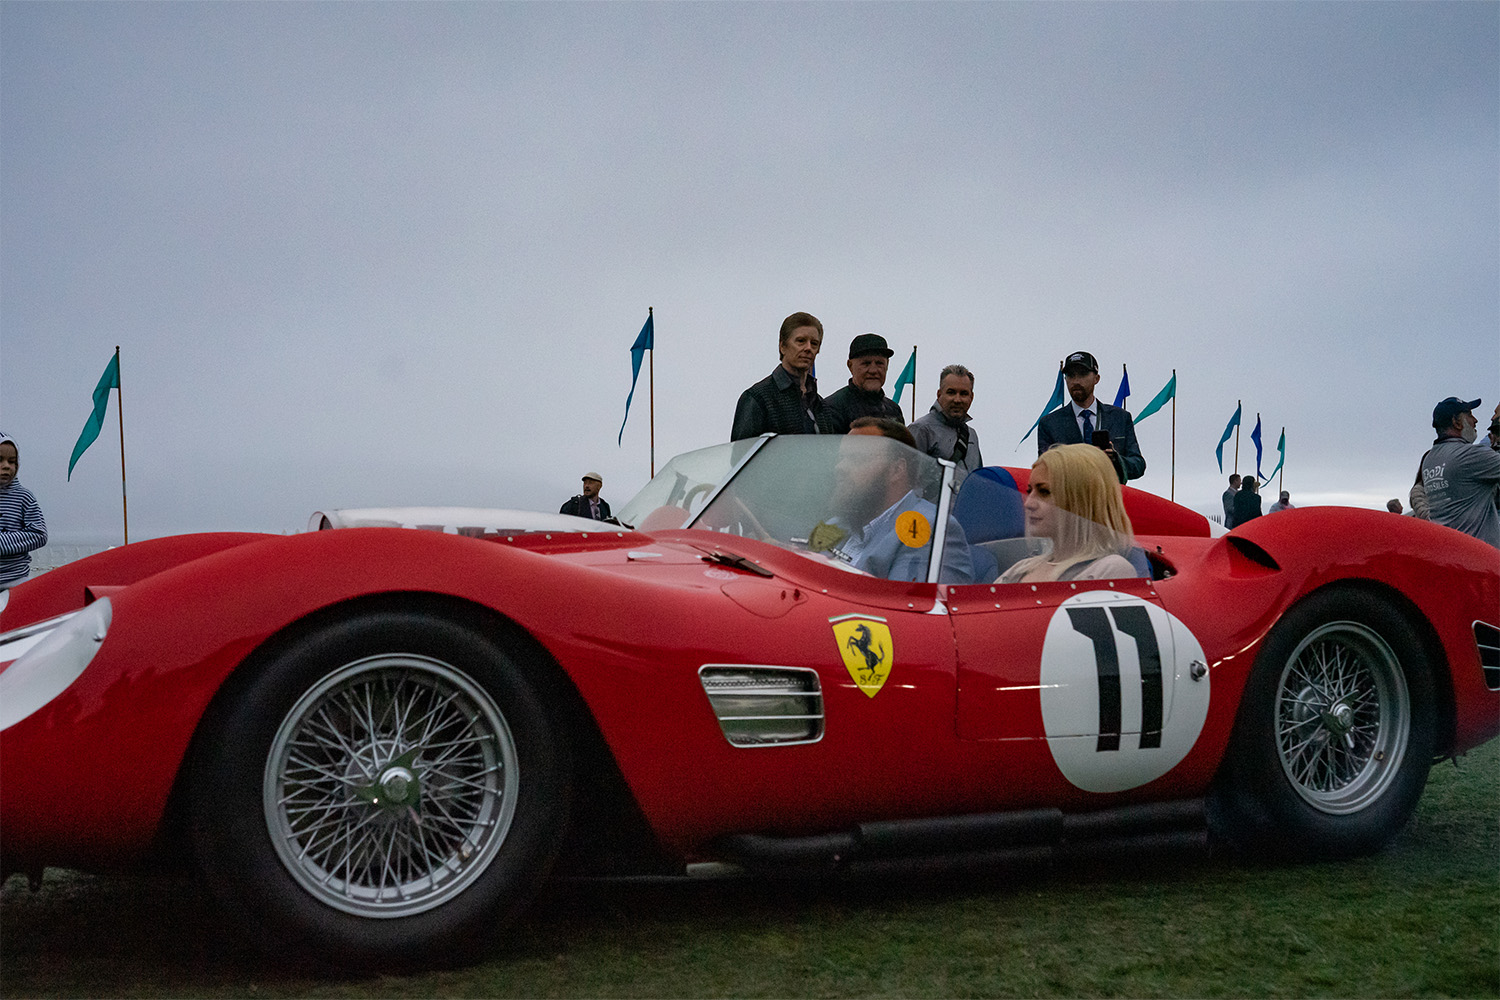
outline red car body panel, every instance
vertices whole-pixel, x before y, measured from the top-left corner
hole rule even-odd
[[[562,668],[589,710],[636,802],[664,848],[689,858],[725,832],[816,833],[864,821],[1048,806],[1077,809],[1201,796],[1225,753],[1245,679],[1268,632],[1292,602],[1320,587],[1343,581],[1402,595],[1428,624],[1451,669],[1452,751],[1469,749],[1500,731],[1500,693],[1485,687],[1466,607],[1500,607],[1495,550],[1443,528],[1379,513],[1325,508],[1277,513],[1214,540],[1200,516],[1153,498],[1132,505],[1158,533],[1139,540],[1175,570],[1167,579],[1011,586],[910,584],[874,579],[758,541],[697,531],[524,535],[487,539],[391,528],[357,528],[292,536],[198,535],[136,544],[52,571],[16,589],[0,617],[2,631],[77,609],[92,595],[109,594],[114,620],[96,658],[65,692],[0,735],[0,821],[6,854],[29,862],[93,867],[137,859],[153,843],[198,724],[227,677],[277,633],[338,605],[382,594],[432,594],[500,614],[530,634]],[[1156,778],[1110,792],[1089,791],[1063,773],[1053,755],[1038,697],[1044,632],[1062,603],[1097,590],[1175,623],[1177,639],[1200,644],[1208,670],[1206,715],[1177,764]],[[816,743],[749,749],[729,745],[704,692],[698,669],[716,663],[813,667],[821,678],[827,731]],[[854,682],[830,622],[852,614],[885,619],[894,649],[890,677],[873,697]],[[774,575],[768,577],[706,559],[716,548],[747,557]],[[1184,704],[1195,683],[1178,678]]]

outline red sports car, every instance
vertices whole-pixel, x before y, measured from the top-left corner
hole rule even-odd
[[[952,490],[953,468],[885,438],[862,438],[860,462],[849,462],[847,438],[765,436],[677,457],[609,525],[557,515],[450,509],[329,511],[304,535],[200,534],[135,543],[51,571],[0,596],[0,859],[6,872],[185,861],[258,940],[334,962],[391,967],[469,954],[515,919],[552,872],[676,872],[699,860],[805,872],[927,855],[976,853],[1196,824],[1246,851],[1337,857],[1379,848],[1409,820],[1434,760],[1471,750],[1500,728],[1500,554],[1472,538],[1419,520],[1337,507],[1278,512],[1216,537],[1202,516],[1127,487],[1138,577],[1004,585],[990,581],[1040,543],[1020,527],[1025,470],[981,469]],[[882,462],[902,470],[908,495],[871,519],[859,513],[859,477]]]

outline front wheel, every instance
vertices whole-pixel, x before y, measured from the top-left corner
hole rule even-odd
[[[1421,644],[1400,610],[1384,599],[1358,591],[1330,589],[1300,602],[1274,627],[1256,661],[1245,690],[1230,747],[1209,802],[1215,834],[1252,853],[1297,857],[1345,857],[1372,852],[1390,841],[1408,821],[1425,786],[1434,747],[1434,696],[1431,668]]]
[[[531,899],[555,857],[568,809],[568,766],[556,725],[515,661],[492,639],[457,624],[412,613],[382,611],[322,628],[225,691],[191,775],[189,831],[199,870],[215,895],[251,929],[316,960],[376,968],[439,964],[467,955],[515,917]]]

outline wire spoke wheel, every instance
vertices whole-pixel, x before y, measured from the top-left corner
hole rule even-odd
[[[1355,813],[1381,798],[1396,779],[1408,747],[1412,716],[1411,699],[1399,659],[1383,638],[1365,624],[1351,621],[1334,621],[1313,630],[1295,647],[1281,672],[1274,707],[1275,744],[1283,772],[1299,796],[1316,809],[1334,816]]]
[[[495,699],[463,672],[442,660],[414,654],[381,654],[346,664],[308,689],[286,714],[272,740],[262,783],[264,818],[278,857],[296,882],[317,900],[344,913],[370,918],[399,918],[434,909],[462,893],[485,871],[505,841],[515,815],[519,775],[516,741]]]

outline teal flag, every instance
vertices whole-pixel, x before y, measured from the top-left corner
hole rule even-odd
[[[916,347],[913,351],[906,365],[895,382],[893,392],[893,401],[899,404],[903,389],[908,385],[912,385],[915,392],[914,385],[916,374]]]
[[[1059,369],[1052,395],[1037,419],[1019,441],[1017,447],[1029,437],[1039,424],[1042,418],[1062,404],[1065,398],[1064,379],[1061,369]]]
[[[622,443],[623,434],[643,358],[646,351],[654,349],[654,312],[648,309],[648,317],[630,350],[632,358],[632,384],[627,399],[624,418],[617,440],[617,447]]]
[[[1168,383],[1146,406],[1134,419],[1134,423],[1138,425],[1143,420],[1154,413],[1175,397],[1176,385],[1175,371]]]
[[[1277,473],[1282,467],[1284,463],[1285,451],[1285,431],[1283,427],[1277,447],[1280,454],[1277,465],[1266,478],[1267,481],[1271,478],[1275,477]]]
[[[68,468],[67,479],[70,481],[72,471],[78,460],[99,435],[107,409],[110,390],[120,388],[118,350],[108,364],[93,393],[94,408],[73,450]]]
[[[1231,418],[1226,427],[1219,443],[1216,449],[1216,455],[1218,462],[1219,470],[1222,474],[1222,454],[1223,446],[1240,423],[1241,419],[1242,404],[1240,404]]]

